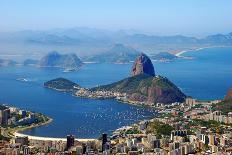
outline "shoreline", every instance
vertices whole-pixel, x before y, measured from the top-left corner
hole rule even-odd
[[[153,105],[148,104],[144,104],[144,102],[140,102],[131,100],[119,99],[115,97],[96,97],[80,96],[76,95],[71,93],[71,96],[79,98],[87,99],[98,100],[113,100],[123,104],[127,104],[135,106],[142,107],[153,108]],[[64,91],[52,88],[48,88],[51,89],[61,92],[69,93],[68,91]]]
[[[30,139],[37,140],[43,140],[62,141],[66,141],[66,138],[63,138],[47,137],[33,136],[25,134],[23,134],[18,132],[34,128],[48,124],[52,122],[52,120],[50,117],[49,120],[43,123],[26,127],[24,127],[20,129],[16,129],[13,135],[16,136],[26,136]],[[72,93],[72,96],[76,97],[80,97],[92,99],[103,99],[103,100],[107,99],[111,99],[115,100],[120,103],[133,105],[136,106],[144,106],[142,105],[129,100],[125,100],[114,98],[115,97],[109,98],[104,98],[86,97],[74,95]],[[187,52],[193,51],[197,51],[210,48],[222,47],[220,48],[232,47],[232,46],[210,46],[206,47],[202,47],[194,49],[184,50],[177,53],[175,55],[179,57],[183,57],[181,55]],[[95,139],[77,139],[75,140],[82,141],[88,141],[97,140]],[[146,120],[147,119],[143,119],[141,120],[140,120],[136,123],[129,125],[127,126],[132,126],[142,121]],[[63,92],[67,92],[65,91],[56,89],[52,88],[51,89],[58,91]],[[121,128],[124,126],[121,126],[113,131],[112,133],[116,131],[116,130]],[[158,116],[156,116],[152,118],[148,118],[148,120],[151,120],[157,117]],[[152,106],[148,105],[146,105],[146,107],[153,108]]]
[[[205,47],[200,47],[192,49],[186,50],[180,50],[179,52],[175,53],[175,51],[171,51],[170,53],[174,53],[175,56],[180,57],[185,57],[181,55],[187,52],[197,51],[195,52],[205,49],[214,48],[218,48],[216,47],[221,48],[228,48],[232,47],[232,46],[207,46]]]
[[[7,129],[5,129],[7,136],[11,138],[15,137],[15,133],[19,133],[21,131],[27,130],[38,127],[46,125],[52,122],[53,120],[52,118],[45,116],[49,119],[46,121],[41,123],[35,124],[31,124],[30,126],[18,127]]]
[[[18,129],[16,132],[22,131],[34,128],[46,125],[52,122],[54,120],[52,118],[48,117],[47,116],[48,120],[48,121],[38,124],[33,125],[33,124],[30,126]]]
[[[9,135],[14,138],[18,136],[21,137],[28,137],[29,140],[33,140],[50,141],[66,141],[66,138],[52,137],[47,137],[29,135],[29,134],[20,133],[20,131],[28,130],[39,127],[45,125],[46,125],[52,122],[53,120],[52,118],[48,117],[49,120],[40,124],[35,124],[30,126],[24,127],[17,129],[12,129],[12,131],[8,131],[8,135]],[[157,117],[158,115],[158,113],[154,107],[150,105],[144,105],[138,104],[128,101],[118,99],[114,98],[103,98],[99,99],[102,100],[111,99],[116,101],[120,104],[128,104],[134,106],[142,107],[151,108],[156,111],[156,115],[149,118],[142,118],[142,119],[135,122],[131,124],[126,125],[127,127],[131,127],[135,125],[137,125],[141,122],[146,120],[150,121]],[[74,139],[80,142],[84,142],[93,141],[99,140],[96,138],[76,138]],[[118,130],[124,127],[125,126],[121,126],[115,129],[110,132],[110,135],[112,135]],[[83,97],[83,96],[80,98],[98,99],[100,98],[95,98]],[[55,88],[55,90],[60,92],[64,92],[65,91],[57,90]],[[79,96],[73,95],[72,93],[70,94],[75,97],[81,97]]]
[[[20,137],[28,137],[29,140],[34,140],[49,141],[67,141],[67,140],[66,138],[62,138],[48,137],[34,136],[29,135],[16,132],[14,133],[15,137],[19,136]],[[76,139],[76,138],[74,139],[81,142],[94,141],[98,139],[93,139],[89,138],[88,140],[88,138],[84,139],[85,138],[81,139]]]
[[[66,141],[66,138],[62,138],[50,137],[34,136],[26,134],[20,133],[20,131],[28,130],[31,129],[46,125],[52,122],[53,120],[52,118],[48,117],[48,121],[38,124],[33,124],[29,126],[25,127],[18,128],[18,129],[16,128],[9,131],[8,130],[8,135],[15,138],[16,137],[28,137],[29,140],[33,140],[54,141]],[[81,139],[74,139],[81,142],[94,141],[98,139],[90,138],[86,138]]]

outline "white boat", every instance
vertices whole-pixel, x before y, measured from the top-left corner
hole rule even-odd
[[[17,78],[16,80],[24,82],[28,82],[29,81],[25,78]]]

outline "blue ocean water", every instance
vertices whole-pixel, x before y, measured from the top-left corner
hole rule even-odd
[[[109,133],[113,130],[124,125],[128,125],[137,121],[155,116],[155,112],[149,108],[139,107],[121,103],[113,100],[99,100],[79,98],[67,94],[44,88],[43,87],[43,82],[59,77],[64,77],[74,81],[84,87],[92,87],[98,85],[106,84],[114,82],[129,76],[129,72],[132,64],[86,64],[82,69],[76,72],[63,73],[61,69],[26,67],[8,67],[0,68],[0,102],[15,106],[24,109],[43,113],[53,118],[53,122],[45,126],[25,131],[23,133],[39,136],[64,137],[68,134],[74,134],[80,138],[96,138],[103,132]],[[232,56],[232,48],[210,48],[197,51],[188,52],[183,55],[194,58],[190,60],[178,60],[168,63],[154,62],[154,66],[157,74],[168,77],[172,81],[187,95],[200,99],[206,100],[211,99],[221,99],[232,84],[232,64],[231,60]],[[27,82],[15,80],[19,78],[27,78]]]
[[[134,106],[118,102],[114,100],[100,100],[80,98],[74,97],[69,94],[47,89],[42,86],[44,82],[57,77],[64,77],[74,81],[85,87],[92,87],[101,84],[105,84],[122,79],[127,76],[130,66],[126,65],[96,64],[86,64],[81,70],[77,72],[63,73],[61,69],[27,67],[8,67],[0,69],[0,102],[15,106],[24,109],[43,113],[53,118],[53,122],[45,126],[43,126],[23,132],[27,134],[39,136],[64,137],[68,134],[73,134],[80,138],[98,138],[103,132],[108,133],[122,126],[131,124],[143,119],[147,119],[155,115],[154,109]],[[16,80],[19,78],[27,78],[27,82]]]
[[[185,94],[191,96],[195,98],[204,100],[219,99],[223,98],[226,93],[231,86],[232,88],[232,48],[208,48],[196,51],[192,51],[184,53],[183,56],[191,57],[194,59],[188,60],[180,60],[169,63],[160,63],[154,64],[157,69],[158,74],[164,75],[174,82],[177,86],[181,88]]]

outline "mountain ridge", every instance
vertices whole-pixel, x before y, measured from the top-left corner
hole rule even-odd
[[[128,63],[132,61],[138,56],[140,52],[130,47],[122,45],[123,44],[115,44],[111,49],[102,53],[92,56],[91,56],[84,58],[84,61],[100,63]]]
[[[59,54],[58,52],[54,51],[49,53],[40,59],[38,63],[38,66],[43,67],[57,67],[67,69],[72,69],[76,70],[77,69],[84,64],[82,62],[76,55],[77,54]]]
[[[5,53],[17,54],[20,52],[25,54],[29,54],[32,52],[38,52],[39,48],[42,54],[44,54],[55,49],[59,51],[69,52],[70,50],[83,57],[91,55],[97,55],[104,52],[109,50],[115,44],[119,43],[133,48],[139,51],[142,51],[148,54],[154,54],[160,52],[172,52],[185,50],[189,50],[213,46],[232,46],[232,33],[225,34],[221,34],[209,35],[202,38],[180,35],[174,35],[164,36],[138,32],[116,31],[111,31],[94,29],[78,28],[72,28],[68,29],[60,29],[40,31],[21,31],[5,33],[0,33],[0,43],[4,45]],[[12,45],[17,45],[17,49],[12,49]]]

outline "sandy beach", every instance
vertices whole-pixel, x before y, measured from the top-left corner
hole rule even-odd
[[[16,132],[14,134],[15,137],[28,137],[28,139],[32,140],[36,140],[51,141],[66,141],[66,138],[61,138],[47,137],[33,136],[20,133]],[[97,139],[74,139],[81,142],[94,141]]]
[[[187,52],[194,51],[198,51],[209,48],[214,48],[218,47],[221,48],[226,47],[224,48],[228,47],[232,47],[232,46],[210,46],[206,47],[202,47],[194,49],[184,50],[180,51],[174,54],[176,55],[174,56],[181,57],[183,56],[181,55]],[[172,52],[171,51],[171,53],[172,53]]]
[[[29,129],[34,128],[48,124],[52,122],[54,120],[50,118],[49,119],[49,120],[43,123],[29,126],[30,127],[20,128],[18,129],[13,132],[11,132],[12,136],[15,137],[28,137],[28,139],[32,140],[36,140],[51,141],[66,141],[66,138],[62,138],[48,137],[33,136],[25,134],[19,133],[19,131],[21,131]],[[94,141],[97,139],[74,139],[81,142]]]

